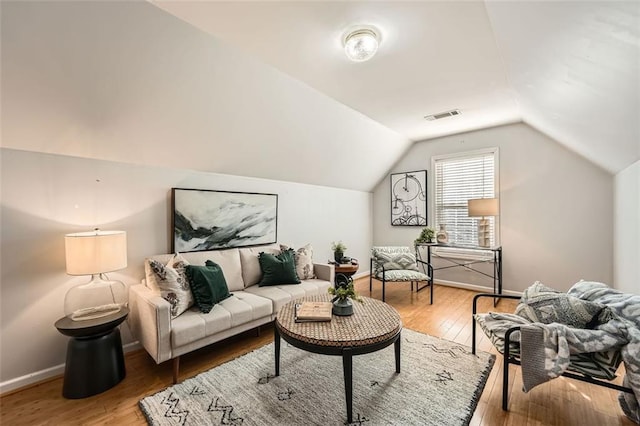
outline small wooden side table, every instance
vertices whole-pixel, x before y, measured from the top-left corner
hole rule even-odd
[[[335,264],[335,275],[334,284],[335,286],[342,285],[346,285],[353,281],[352,277],[357,271],[360,265],[356,264]]]
[[[100,318],[82,321],[74,321],[66,316],[56,321],[55,326],[59,332],[72,338],[68,342],[63,387],[63,397],[70,399],[78,399],[88,397],[108,390],[123,380],[126,374],[121,339],[118,326],[125,320],[129,313],[129,309],[123,307],[119,312]]]

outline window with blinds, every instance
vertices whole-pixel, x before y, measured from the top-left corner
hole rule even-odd
[[[494,198],[498,192],[498,181],[497,170],[498,148],[491,149],[461,154],[442,156],[436,156],[432,158],[432,168],[434,176],[434,207],[435,227],[436,231],[440,229],[440,224],[445,224],[449,240],[451,244],[478,246],[478,218],[468,216],[467,203],[468,199],[487,198]],[[492,246],[498,241],[496,217],[488,217],[489,221],[490,242]]]

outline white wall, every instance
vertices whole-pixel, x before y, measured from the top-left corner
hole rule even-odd
[[[71,278],[64,273],[63,234],[95,227],[127,230],[130,268],[113,275],[131,284],[141,277],[142,257],[168,250],[169,188],[184,187],[279,193],[279,240],[296,245],[313,242],[318,260],[329,259],[331,241],[341,239],[349,246],[348,256],[366,260],[371,242],[371,194],[367,192],[410,142],[405,138],[290,77],[233,49],[147,2],[1,2],[1,29],[2,223],[0,391],[60,372],[58,365],[64,361],[66,338],[55,330],[53,322],[62,315],[62,301],[67,289],[84,278]]]
[[[370,191],[379,178],[410,143],[406,138],[283,73],[240,52],[147,2],[97,1],[56,1],[52,2],[1,2],[2,82],[2,147],[158,166],[182,168]],[[367,167],[352,167],[355,160]]]
[[[65,359],[67,337],[58,333],[53,324],[62,315],[64,295],[72,285],[88,281],[88,277],[71,277],[65,274],[64,233],[90,230],[95,227],[126,230],[128,237],[128,268],[109,275],[130,284],[138,282],[143,276],[143,258],[150,255],[170,252],[171,187],[278,193],[278,240],[298,247],[309,242],[314,246],[314,260],[324,262],[333,256],[330,247],[332,241],[342,239],[349,248],[347,255],[366,260],[371,244],[371,193],[260,179],[120,163],[6,149],[1,149],[1,204],[1,289],[0,380],[7,391],[7,381],[60,365]],[[124,342],[133,341],[125,324],[122,329]],[[33,379],[43,379],[46,371]]]
[[[521,291],[537,280],[560,290],[567,290],[573,283],[583,278],[612,284],[613,280],[613,176],[525,124],[520,123],[435,139],[414,144],[389,173],[431,168],[431,156],[468,151],[497,146],[499,150],[501,217],[501,242],[503,247],[504,287],[509,290]],[[391,227],[390,222],[390,190],[388,174],[375,188],[373,200],[373,240],[376,245],[410,245],[420,232],[420,227]],[[436,278],[485,286],[489,286],[490,281],[470,272],[436,271]],[[432,198],[432,173],[429,169],[429,223],[433,223]]]
[[[614,269],[614,284],[615,288],[631,293],[640,294],[640,160],[617,174],[614,181],[615,187],[615,220],[614,224],[615,234],[615,241],[614,252],[615,256]]]

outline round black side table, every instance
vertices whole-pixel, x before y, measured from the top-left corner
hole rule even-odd
[[[100,318],[82,321],[74,321],[66,316],[56,321],[55,326],[61,334],[72,337],[68,343],[62,396],[69,399],[78,399],[88,397],[108,390],[123,380],[126,374],[120,333],[118,326],[125,320],[129,313],[129,309],[123,307],[119,312]]]

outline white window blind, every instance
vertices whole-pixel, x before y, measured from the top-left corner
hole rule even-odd
[[[435,205],[434,209],[436,231],[440,229],[440,224],[445,224],[450,244],[477,246],[478,238],[477,218],[468,216],[467,203],[468,199],[485,198],[494,198],[498,192],[497,183],[497,148],[459,155],[433,157]],[[497,235],[496,218],[489,217],[490,242],[493,247],[497,241]]]

